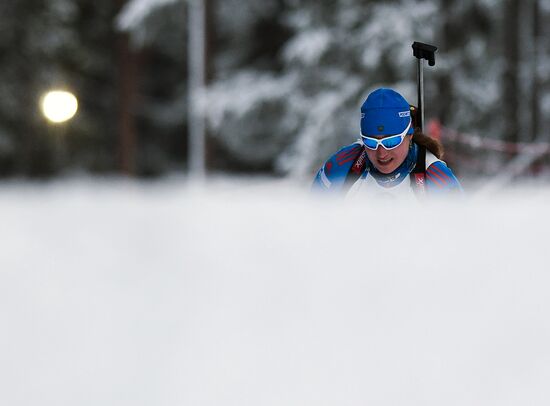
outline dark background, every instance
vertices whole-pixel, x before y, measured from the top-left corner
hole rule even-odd
[[[203,105],[208,124],[206,162],[209,173],[268,174],[309,178],[329,152],[357,138],[359,105],[370,90],[382,86],[395,87],[412,103],[416,103],[416,64],[410,46],[414,40],[432,43],[439,47],[436,68],[426,68],[426,117],[434,136],[440,136],[447,149],[447,159],[459,176],[495,175],[519,155],[529,155],[518,175],[546,175],[550,100],[549,1],[536,0],[478,1],[459,0],[403,1],[358,1],[323,2],[302,0],[235,1],[207,0],[207,90]],[[188,163],[188,8],[184,1],[40,0],[11,0],[0,4],[0,175],[4,177],[47,178],[74,173],[119,174],[142,177],[156,177],[175,172],[186,172]],[[71,121],[60,125],[50,124],[42,115],[38,104],[45,91],[56,88],[71,90],[79,99],[79,111]],[[522,143],[542,142],[536,153],[524,152]]]

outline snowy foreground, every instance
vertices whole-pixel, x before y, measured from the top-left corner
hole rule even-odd
[[[1,251],[0,262],[0,404],[10,406],[128,406],[439,405],[550,405],[550,188],[420,207],[379,202],[363,206],[314,201],[297,187],[280,182],[215,181],[199,189],[175,180],[157,184],[95,181],[56,183],[48,185],[0,184]]]

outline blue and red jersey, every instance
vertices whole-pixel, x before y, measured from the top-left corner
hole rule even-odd
[[[364,148],[360,140],[341,149],[327,160],[317,173],[313,183],[313,190],[320,191],[348,193],[350,186],[350,177],[353,181],[353,188],[358,183],[364,183],[366,190],[381,188],[387,192],[394,188],[395,190],[404,188],[403,182],[408,178],[407,187],[410,182],[411,173],[415,167],[419,148],[417,144],[413,143],[408,155],[400,167],[390,174],[382,174],[372,165],[363,151]],[[426,154],[425,189],[428,194],[444,194],[463,191],[460,183],[446,163],[427,151]]]

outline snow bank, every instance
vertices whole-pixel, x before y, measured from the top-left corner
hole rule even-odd
[[[550,401],[550,314],[548,237],[550,190],[522,191],[511,195],[415,207],[386,202],[361,206],[312,200],[296,187],[281,182],[255,183],[215,181],[202,188],[175,181],[158,184],[138,184],[123,182],[0,186],[1,253],[0,258],[0,382],[0,404],[24,406],[267,405],[547,405]]]

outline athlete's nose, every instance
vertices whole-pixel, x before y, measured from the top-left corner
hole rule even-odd
[[[388,151],[383,147],[379,144],[375,152],[377,157],[382,157],[386,155]]]

